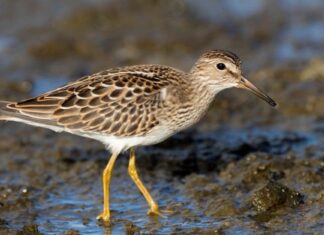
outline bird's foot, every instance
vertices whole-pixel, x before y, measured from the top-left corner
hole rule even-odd
[[[174,211],[170,210],[164,210],[166,209],[161,210],[157,207],[152,207],[148,210],[147,214],[151,216],[159,216],[163,218],[165,218],[170,215],[174,213]]]
[[[101,221],[106,224],[110,224],[110,213],[104,212],[103,212],[97,216],[96,219],[99,221]]]

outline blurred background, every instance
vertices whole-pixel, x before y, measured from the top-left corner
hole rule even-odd
[[[107,153],[99,143],[66,134],[58,135],[49,131],[14,123],[1,123],[0,142],[1,165],[0,170],[0,234],[27,234],[83,234],[118,233],[137,234],[141,233],[160,234],[263,234],[289,231],[295,234],[323,232],[324,184],[324,82],[324,2],[320,0],[201,0],[168,0],[82,0],[74,1],[26,0],[22,1],[0,0],[0,100],[18,100],[37,95],[88,74],[113,67],[137,64],[164,64],[188,71],[199,55],[210,49],[228,49],[241,56],[246,77],[276,100],[280,106],[276,111],[254,96],[242,90],[232,89],[219,94],[203,121],[191,129],[159,145],[139,149],[138,164],[142,177],[162,207],[174,209],[174,213],[166,218],[154,219],[146,217],[146,203],[127,176],[127,156],[121,156],[115,170],[112,185],[112,203],[114,226],[110,229],[98,225],[95,218],[101,209],[101,172],[108,159]]]

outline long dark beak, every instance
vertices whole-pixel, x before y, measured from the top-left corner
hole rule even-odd
[[[251,92],[268,103],[269,104],[274,107],[276,107],[278,106],[276,102],[262,91],[252,84],[252,83],[242,76],[240,81],[237,86],[238,88],[242,88],[247,90]]]

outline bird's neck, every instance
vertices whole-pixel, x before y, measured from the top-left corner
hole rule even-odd
[[[174,123],[176,123],[177,129],[176,131],[181,131],[179,130],[185,129],[192,125],[196,123],[203,117],[214,98],[216,93],[205,87],[201,85],[193,83],[187,80],[178,86],[181,86],[174,90],[172,97],[178,101],[176,102],[170,99],[172,105],[169,106],[173,111],[169,113],[173,113],[172,117],[168,117]],[[174,105],[176,103],[176,108]]]
[[[199,114],[199,119],[205,114],[216,95],[219,91],[214,91],[209,88],[209,87],[201,85],[193,85],[192,88],[191,96],[190,101],[191,104],[196,107],[197,111],[196,111],[198,116]]]
[[[213,101],[217,93],[224,89],[220,88],[220,89],[215,88],[211,88],[210,86],[201,83],[199,78],[189,78],[189,84],[187,94],[189,95],[188,100],[193,104],[200,106],[200,108],[205,107],[205,109],[207,109],[212,101]]]

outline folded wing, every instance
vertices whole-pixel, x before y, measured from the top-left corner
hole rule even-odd
[[[20,102],[8,104],[7,109],[20,118],[27,119],[32,122],[43,124],[48,124],[66,129],[70,131],[76,131],[84,133],[98,133],[119,136],[131,136],[135,135],[139,136],[144,135],[160,123],[157,118],[157,109],[162,103],[165,92],[172,83],[167,77],[161,78],[157,72],[161,72],[159,68],[154,68],[143,70],[136,70],[131,67],[126,67],[125,69],[113,70],[109,70],[80,79],[63,87],[31,99]]]

